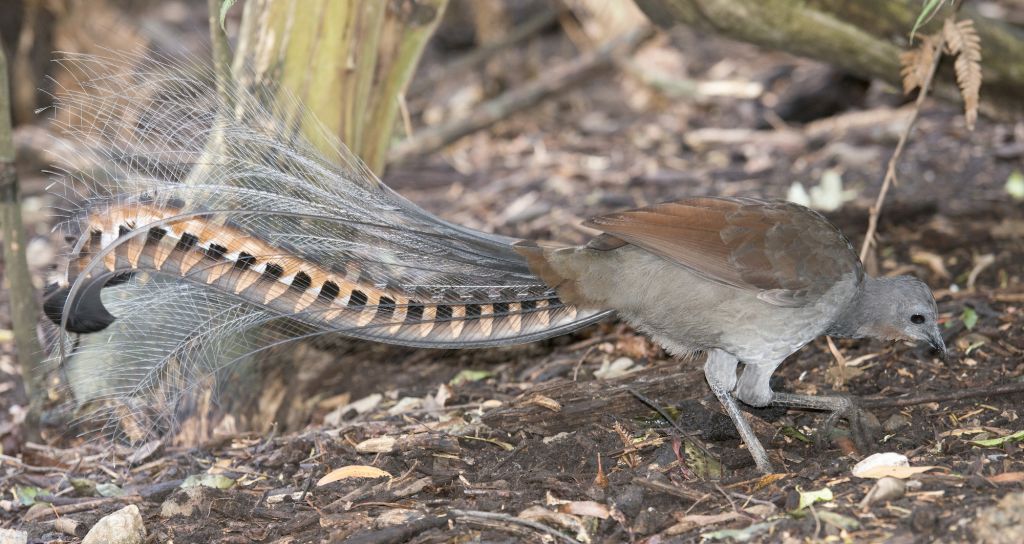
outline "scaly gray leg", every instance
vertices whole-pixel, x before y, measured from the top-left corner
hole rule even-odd
[[[747,447],[759,471],[766,474],[774,472],[768,457],[767,453],[740,410],[734,397],[732,391],[736,384],[736,372],[738,361],[735,357],[718,349],[709,351],[704,369],[706,378],[712,391],[726,410]]]

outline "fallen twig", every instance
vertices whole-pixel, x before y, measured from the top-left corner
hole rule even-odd
[[[677,421],[673,418],[658,404],[652,399],[644,395],[635,389],[631,388],[627,391],[639,401],[654,410],[683,437],[687,438],[692,445],[700,450],[706,457],[715,458],[705,446],[698,438],[702,433],[699,431],[687,431],[680,426]]]
[[[78,512],[94,510],[102,506],[113,503],[140,503],[144,501],[143,497],[136,495],[125,495],[121,496],[102,498],[47,508],[41,508],[28,512],[22,519],[23,522],[29,522],[53,516],[61,516]]]
[[[861,399],[861,405],[866,408],[897,407],[902,407],[934,402],[940,402],[990,396],[1024,393],[1024,382],[1013,383],[979,387],[939,393],[929,393],[907,397],[891,398],[867,398]]]
[[[448,123],[419,131],[415,136],[400,143],[389,152],[388,163],[400,162],[411,157],[435,151],[462,137],[487,127],[517,112],[532,106],[549,96],[563,91],[581,83],[601,71],[613,66],[616,56],[631,52],[655,33],[652,27],[644,26],[608,42],[592,52],[588,52],[573,60],[553,67],[537,78],[518,88],[509,91],[494,99],[476,105],[468,116]]]
[[[518,525],[539,531],[556,539],[571,544],[578,544],[579,541],[568,536],[555,529],[533,521],[516,517],[512,515],[480,511],[451,509],[450,513],[454,515],[458,519],[469,522],[480,520],[484,521],[497,522],[505,524]]]
[[[428,530],[444,527],[452,520],[452,516],[435,516],[429,515],[417,520],[402,524],[347,537],[344,541],[347,544],[371,544],[399,542],[403,542]]]
[[[460,73],[468,70],[483,63],[501,51],[519,43],[536,34],[556,21],[561,11],[554,9],[548,9],[534,16],[530,19],[512,29],[498,40],[486,43],[423,78],[414,80],[406,94],[410,96],[418,94],[435,87],[442,82],[449,80]]]
[[[656,481],[644,478],[636,477],[631,482],[631,483],[649,490],[670,495],[679,498],[695,502],[704,500],[713,494],[700,491],[693,490]]]
[[[558,381],[539,385],[524,393],[519,399],[484,414],[484,422],[491,427],[504,429],[529,428],[537,432],[552,433],[574,430],[586,425],[615,418],[626,418],[647,413],[648,407],[637,402],[633,391],[655,397],[674,395],[674,400],[679,401],[679,391],[698,392],[702,395],[705,390],[703,375],[669,364],[638,371],[619,378],[578,382]],[[553,414],[550,408],[530,401],[540,397],[552,398],[562,407],[557,414]],[[698,417],[694,412],[690,417]]]

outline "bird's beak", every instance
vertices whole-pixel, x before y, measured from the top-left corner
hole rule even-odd
[[[947,356],[947,350],[941,333],[937,326],[928,333],[927,341],[929,345],[940,353],[944,360]]]

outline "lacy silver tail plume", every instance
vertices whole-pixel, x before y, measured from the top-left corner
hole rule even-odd
[[[55,353],[78,400],[107,402],[114,416],[147,413],[152,430],[170,430],[191,393],[229,364],[280,342],[329,332],[400,345],[445,348],[495,346],[533,341],[569,332],[606,317],[607,313],[581,310],[560,301],[511,247],[516,240],[459,227],[426,212],[383,185],[343,144],[324,131],[316,136],[336,143],[334,153],[324,156],[301,135],[298,127],[318,126],[301,107],[289,106],[287,115],[278,115],[259,98],[282,94],[279,89],[237,86],[225,99],[214,90],[212,72],[202,67],[134,57],[65,55],[59,60],[78,83],[56,94],[53,119],[82,155],[68,163],[90,165],[90,169],[56,171],[54,188],[63,199],[59,226],[71,245],[66,276],[48,288],[45,313],[60,326]],[[102,342],[83,341],[99,330],[105,336]]]

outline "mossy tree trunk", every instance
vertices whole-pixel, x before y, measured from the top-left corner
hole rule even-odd
[[[425,45],[442,16],[448,0],[250,0],[245,3],[229,84],[262,89],[261,105],[273,109],[283,126],[298,130],[329,158],[334,156],[332,139],[324,137],[322,129],[343,142],[377,174],[381,175],[396,126],[400,99],[415,71]],[[261,353],[232,369],[230,378],[223,383],[219,404],[208,416],[231,414],[241,427],[252,429],[293,429],[305,424],[319,397],[332,393],[323,389],[333,376],[346,371],[338,359],[352,351],[357,340],[344,340],[331,347],[328,354],[313,347],[310,342],[280,350]],[[312,115],[299,115],[298,102]]]
[[[250,0],[245,6],[233,70],[243,86],[250,75],[275,88],[284,88],[289,96],[297,98],[330,132],[338,137],[378,175],[382,172],[396,123],[400,97],[412,77],[424,47],[441,17],[448,0],[398,0],[376,1],[344,0]],[[291,121],[296,114],[294,101],[274,99],[274,105],[283,121]],[[317,146],[329,146],[316,131],[304,130],[306,136]]]
[[[910,31],[921,8],[920,0],[634,0],[652,21],[663,26],[680,23],[735,39],[823,61],[862,76],[879,79],[900,87],[899,53],[908,45]],[[989,114],[1024,115],[1024,101],[1020,100],[1024,77],[1024,31],[1002,21],[985,17],[969,4],[965,4],[958,16],[973,19],[981,40],[984,82],[981,90],[982,110]],[[951,62],[943,66],[943,75],[938,78],[937,96],[958,100]],[[918,31],[925,34],[937,31],[951,8],[943,1],[943,8]]]

